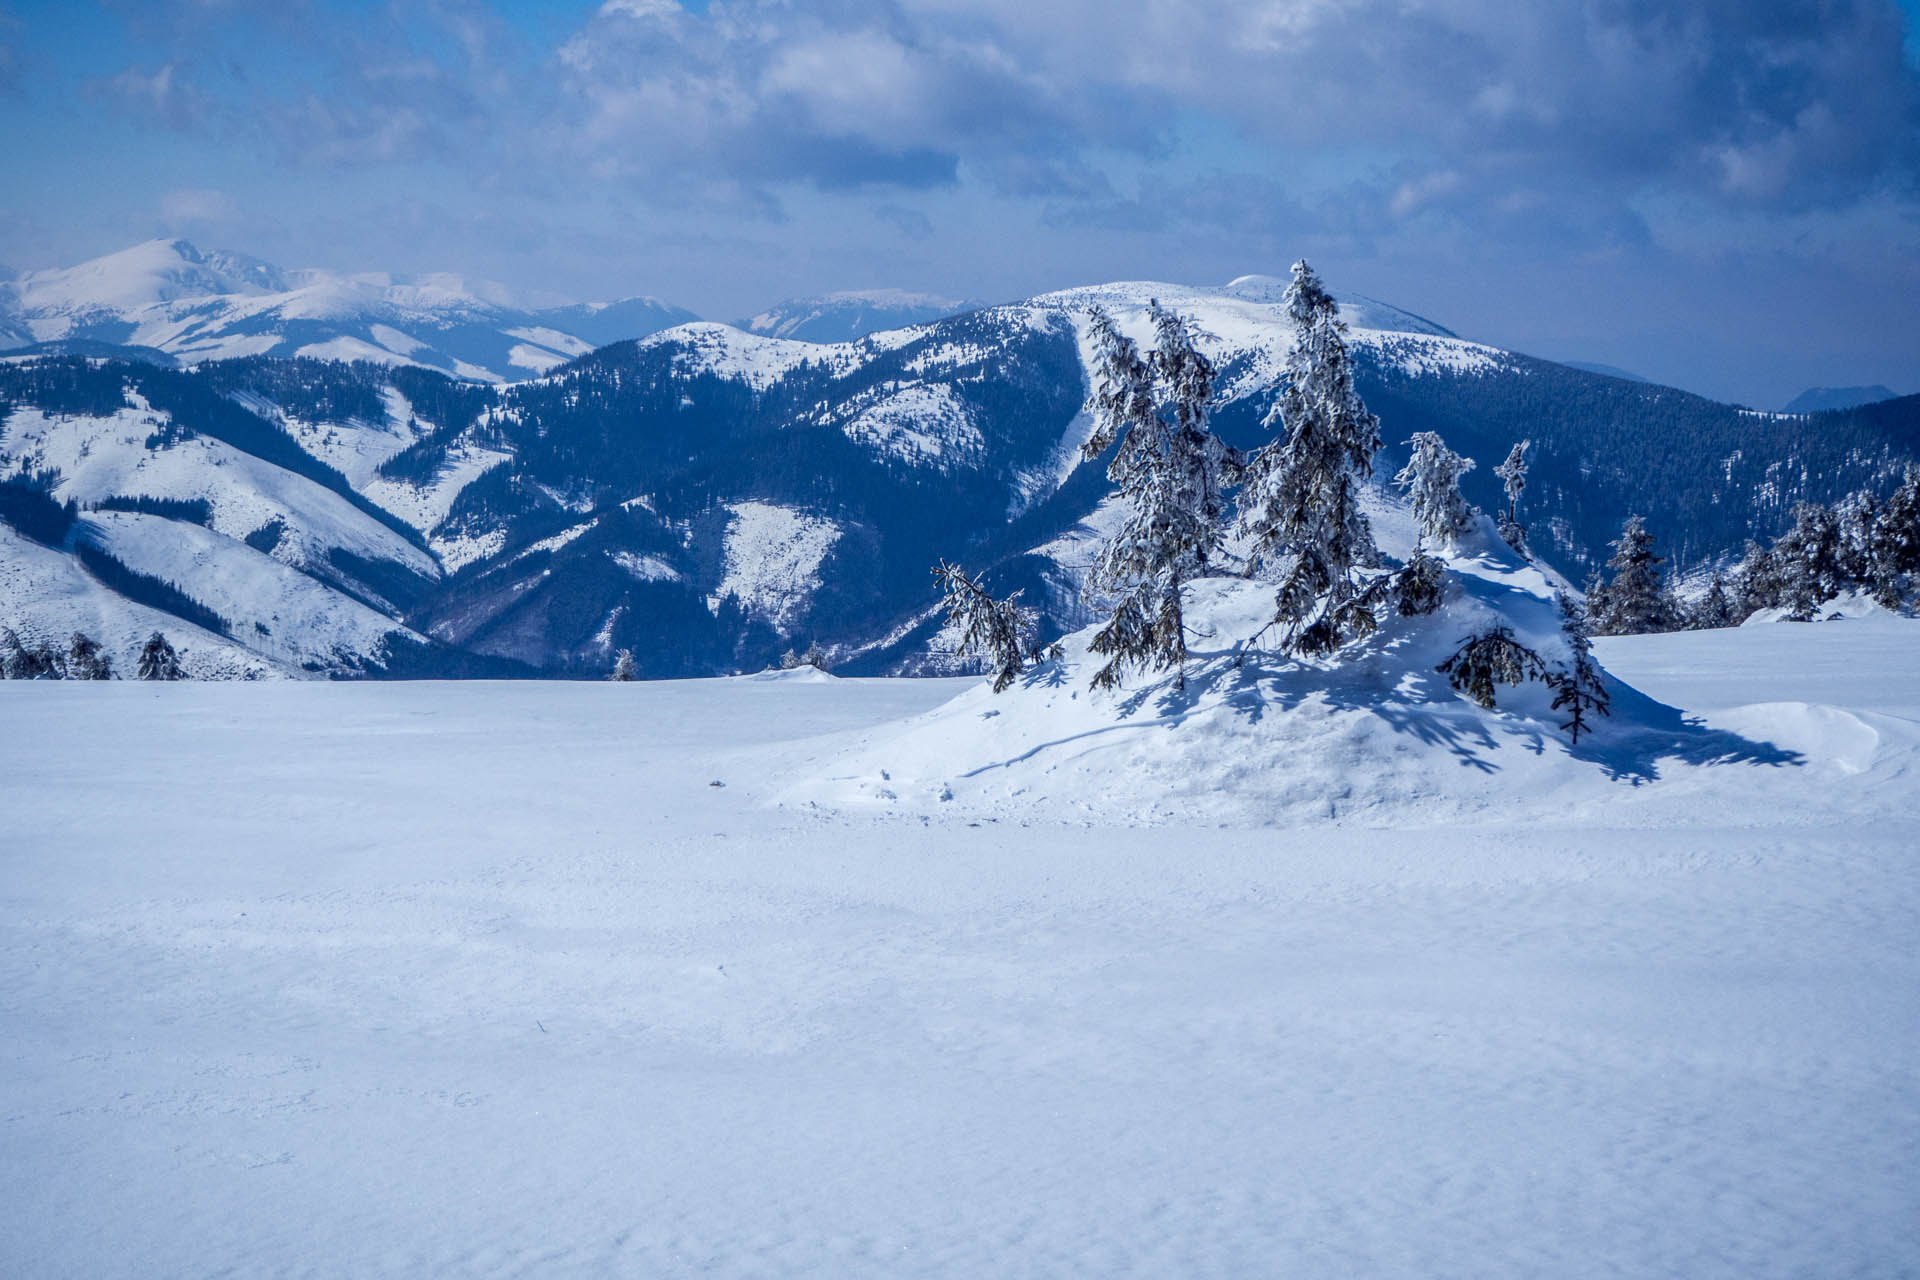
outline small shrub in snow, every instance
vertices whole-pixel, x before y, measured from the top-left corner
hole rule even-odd
[[[1592,731],[1587,719],[1588,713],[1611,716],[1610,698],[1598,667],[1593,661],[1588,622],[1584,607],[1566,592],[1558,592],[1555,597],[1563,619],[1563,631],[1572,655],[1570,667],[1547,678],[1555,694],[1552,709],[1569,713],[1561,727],[1576,745],[1582,733]]]
[[[187,678],[174,649],[161,632],[153,632],[143,646],[138,659],[136,673],[139,679],[153,681],[174,681]]]
[[[778,669],[784,671],[797,670],[803,667],[810,667],[822,671],[827,670],[827,658],[824,650],[816,643],[811,643],[804,654],[798,654],[790,649],[783,653],[777,664]]]
[[[1432,539],[1443,547],[1453,546],[1470,529],[1475,511],[1460,492],[1459,478],[1474,468],[1473,461],[1450,450],[1436,432],[1418,432],[1411,438],[1412,454],[1408,463],[1394,478],[1394,483],[1407,493],[1416,523],[1423,537]]]
[[[1437,670],[1447,675],[1452,686],[1486,709],[1495,708],[1495,684],[1518,685],[1529,680],[1545,680],[1548,670],[1538,654],[1518,642],[1509,626],[1502,624],[1467,639],[1454,654],[1438,666]]]

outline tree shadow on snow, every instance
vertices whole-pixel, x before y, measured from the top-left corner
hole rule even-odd
[[[1608,676],[1613,715],[1579,743],[1568,745],[1569,755],[1602,768],[1611,779],[1637,785],[1658,780],[1662,763],[1670,761],[1692,766],[1762,765],[1772,767],[1803,767],[1809,762],[1803,753],[1706,725],[1703,720],[1652,698],[1630,686]]]
[[[1121,722],[1131,721],[1151,705],[1152,719],[1109,727],[1177,726],[1208,706],[1223,706],[1254,725],[1271,712],[1291,713],[1313,699],[1335,712],[1364,712],[1422,745],[1447,752],[1461,767],[1490,775],[1501,771],[1500,752],[1518,750],[1540,757],[1556,745],[1573,758],[1601,769],[1610,780],[1637,786],[1657,781],[1668,762],[1694,766],[1804,766],[1804,754],[1717,729],[1608,675],[1613,714],[1574,744],[1559,727],[1563,713],[1551,711],[1551,694],[1541,683],[1499,688],[1502,707],[1485,711],[1458,694],[1431,664],[1406,659],[1414,636],[1384,632],[1343,653],[1339,664],[1314,664],[1255,650],[1197,654],[1182,683],[1170,674],[1123,695],[1114,705]],[[1105,728],[1043,744],[1004,764],[1012,764],[1052,747],[1109,731]],[[1049,683],[1065,683],[1063,672]]]

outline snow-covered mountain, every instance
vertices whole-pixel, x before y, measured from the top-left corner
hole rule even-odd
[[[696,322],[610,345],[523,382],[493,387],[411,367],[265,358],[205,362],[186,370],[78,358],[0,361],[0,478],[68,517],[41,515],[40,549],[68,557],[72,572],[146,607],[219,622],[208,629],[281,671],[469,671],[602,672],[613,650],[631,647],[647,675],[690,675],[761,666],[785,650],[821,643],[844,671],[940,670],[947,663],[927,568],[943,556],[986,570],[997,591],[1022,586],[1058,632],[1085,622],[1081,585],[1109,491],[1101,465],[1080,460],[1089,372],[1088,306],[1097,302],[1143,339],[1151,298],[1191,316],[1220,371],[1216,427],[1234,445],[1260,444],[1291,330],[1269,282],[1241,280],[1217,289],[1144,282],[1087,286],[838,343],[813,343]],[[1498,497],[1491,467],[1517,438],[1533,439],[1534,473],[1521,511],[1537,551],[1578,582],[1628,514],[1642,512],[1678,569],[1738,551],[1743,538],[1778,533],[1793,503],[1885,483],[1920,455],[1920,397],[1820,418],[1761,415],[1665,388],[1604,377],[1463,340],[1419,316],[1349,299],[1352,333],[1363,395],[1382,419],[1389,475],[1413,431],[1435,430],[1482,467],[1467,477],[1468,497],[1490,508]],[[67,614],[40,619],[52,587],[0,591],[0,622],[62,640]]]
[[[527,308],[502,286],[446,274],[402,278],[382,273],[343,274],[318,270],[285,271],[244,255],[200,250],[185,240],[155,240],[69,268],[34,271],[0,283],[0,350],[47,344],[97,343],[158,349],[186,363],[258,355],[307,357],[421,365],[471,380],[504,381],[539,374],[607,342],[644,335],[694,319],[692,313],[651,298],[549,308]]]
[[[819,343],[848,342],[870,334],[932,322],[983,307],[983,303],[895,289],[877,289],[836,292],[814,297],[787,299],[737,324],[739,328],[759,335]]]
[[[1424,317],[1376,299],[1353,293],[1337,294],[1343,320],[1353,329],[1411,333],[1450,338],[1460,337],[1454,331]],[[1225,295],[1267,305],[1280,305],[1290,282],[1288,278],[1256,274],[1241,276],[1228,283],[1220,292]]]

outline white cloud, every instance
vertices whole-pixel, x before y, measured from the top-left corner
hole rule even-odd
[[[184,188],[169,191],[162,196],[160,203],[161,216],[170,224],[231,222],[237,215],[237,209],[230,196],[221,190]]]

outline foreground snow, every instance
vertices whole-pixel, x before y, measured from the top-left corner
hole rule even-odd
[[[1474,827],[1429,825],[1410,807],[1388,829],[1082,825],[768,803],[881,725],[932,710],[970,683],[770,678],[639,685],[0,685],[0,1273],[23,1275],[377,1274],[1752,1276],[1910,1274],[1920,1210],[1920,885],[1913,774],[1898,746],[1920,723],[1920,626],[1882,620],[1605,641],[1602,660],[1646,694],[1793,754],[1791,763],[1728,762],[1729,775],[1614,782],[1620,802]],[[1738,795],[1670,826],[1646,796]]]

